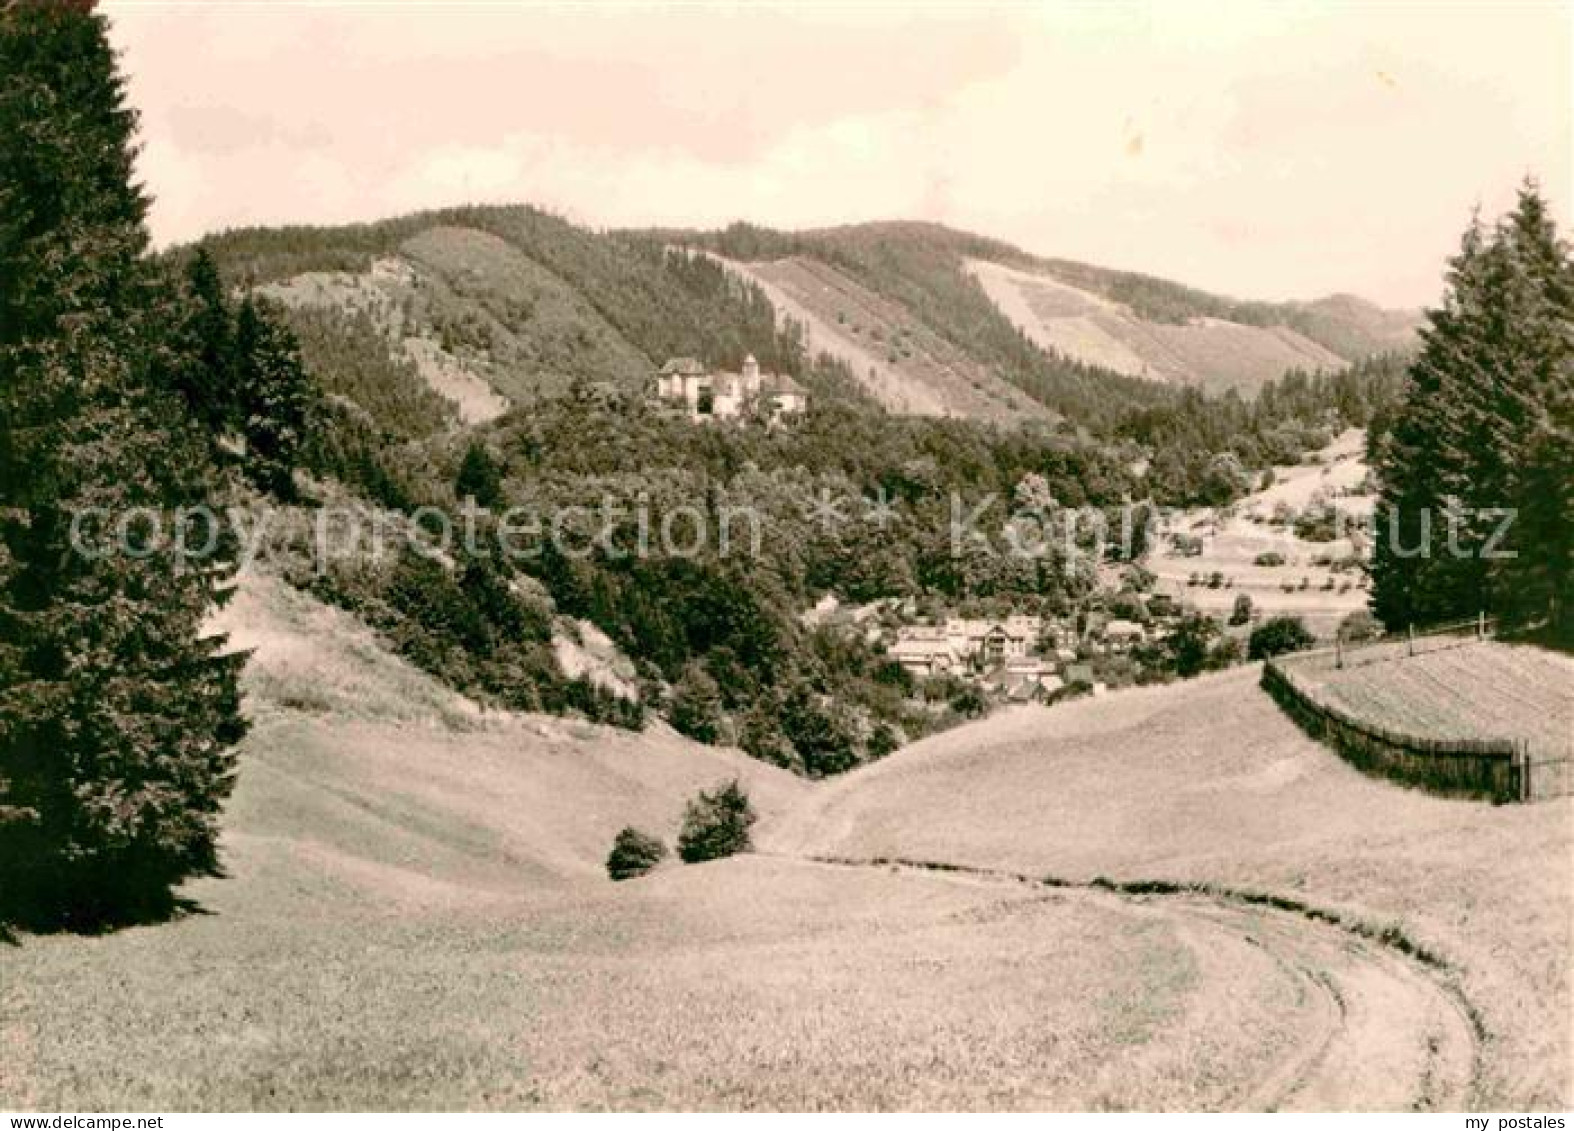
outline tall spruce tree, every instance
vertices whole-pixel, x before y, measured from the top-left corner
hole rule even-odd
[[[266,306],[249,294],[242,302],[235,320],[235,394],[236,410],[247,445],[246,472],[255,484],[284,500],[295,498],[292,469],[299,463],[309,435],[315,400],[315,388],[304,368],[295,337]]]
[[[207,248],[200,248],[185,266],[186,312],[176,326],[173,345],[176,358],[167,370],[172,386],[183,396],[192,415],[214,433],[215,438],[225,429],[239,424],[235,317],[215,261]]]
[[[1408,395],[1389,432],[1372,449],[1383,488],[1375,513],[1373,610],[1390,628],[1469,617],[1486,610],[1521,625],[1566,618],[1570,586],[1568,489],[1566,483],[1569,398],[1574,359],[1574,267],[1534,183],[1525,183],[1514,212],[1489,231],[1474,217],[1450,266],[1443,303],[1428,313],[1421,354],[1411,369]]]
[[[1574,550],[1574,400],[1574,258],[1567,243],[1559,238],[1551,213],[1533,182],[1522,185],[1516,207],[1501,227],[1500,239],[1513,266],[1513,297],[1510,303],[1521,348],[1512,367],[1506,369],[1502,400],[1504,451],[1502,489],[1516,515],[1505,542],[1509,554],[1490,562],[1494,607],[1513,624],[1544,622],[1566,642],[1574,643],[1574,625],[1570,622],[1574,593]]]
[[[166,540],[148,538],[154,513],[167,537],[172,510],[206,503],[214,486],[205,438],[169,389],[170,324],[177,310],[147,264],[144,198],[132,182],[134,113],[126,106],[103,19],[88,4],[15,0],[0,7],[0,848],[0,915],[28,925],[92,927],[158,913],[169,906],[171,884],[216,868],[216,819],[234,775],[233,746],[243,732],[236,685],[239,656],[221,654],[222,638],[201,635],[204,615],[223,594],[228,560],[187,561]],[[117,529],[131,535],[132,554],[116,549]]]

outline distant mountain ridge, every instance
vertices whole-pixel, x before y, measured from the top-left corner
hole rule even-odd
[[[435,395],[469,423],[559,392],[577,379],[633,392],[669,356],[695,355],[716,366],[735,366],[750,352],[767,368],[796,373],[821,397],[858,397],[894,412],[1002,422],[1065,419],[1092,427],[1167,401],[1177,386],[1250,392],[1288,370],[1336,369],[1371,354],[1410,348],[1418,318],[1342,294],[1304,303],[1243,303],[1158,278],[1032,255],[1002,242],[928,223],[884,222],[788,233],[740,223],[716,232],[664,229],[592,231],[530,206],[487,206],[428,211],[366,225],[235,229],[203,239],[232,282],[257,284],[296,311],[308,355],[339,358],[380,338],[386,343],[386,371],[335,391],[356,400],[415,406]],[[426,429],[406,418],[392,430],[408,434]]]
[[[1415,347],[1420,312],[1387,310],[1351,294],[1332,295],[1306,302],[1271,303],[1227,298],[1157,277],[1061,259],[1038,257],[1006,243],[930,223],[898,220],[783,234],[742,224],[700,237],[700,243],[745,260],[773,261],[787,257],[822,259],[878,285],[884,270],[904,260],[942,267],[975,279],[995,309],[1036,346],[1069,359],[1128,376],[1215,391],[1235,389],[1248,393],[1291,369],[1335,369],[1375,354],[1405,351]],[[667,232],[666,237],[680,241],[683,233]]]

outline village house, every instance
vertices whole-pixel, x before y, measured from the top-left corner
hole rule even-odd
[[[1027,615],[1012,615],[999,620],[950,618],[942,625],[919,625],[902,628],[890,650],[891,655],[916,675],[928,675],[971,668],[975,670],[990,669],[1007,662],[1028,658],[1037,645],[1044,624],[1041,617]]]
[[[655,397],[659,403],[681,407],[692,421],[738,419],[753,405],[770,420],[776,421],[807,411],[807,395],[803,388],[788,375],[763,373],[752,353],[744,359],[741,372],[713,372],[699,360],[691,357],[674,358],[667,361],[655,378]]]
[[[1146,640],[1146,632],[1142,625],[1127,619],[1117,618],[1109,621],[1103,626],[1103,637],[1109,650],[1115,652],[1124,652]]]
[[[965,657],[957,652],[943,630],[932,626],[915,626],[900,631],[898,639],[889,649],[889,654],[912,674],[922,677],[944,674],[963,669],[966,665]]]
[[[994,683],[1007,699],[1014,702],[1046,701],[1058,694],[1065,686],[1064,681],[1053,672],[1050,665],[1037,657],[1028,656],[1010,660],[1001,666],[994,675]]]
[[[1039,643],[1041,650],[1047,653],[1055,653],[1074,650],[1078,640],[1075,625],[1067,621],[1049,618],[1044,621]]]

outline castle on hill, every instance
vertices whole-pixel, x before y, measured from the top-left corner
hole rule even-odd
[[[752,353],[745,358],[740,372],[712,371],[694,357],[668,359],[655,378],[655,398],[661,404],[681,407],[692,421],[739,419],[751,410],[774,422],[807,411],[807,392],[787,374],[763,373]]]

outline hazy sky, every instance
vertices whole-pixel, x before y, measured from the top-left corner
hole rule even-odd
[[[880,218],[926,218],[1004,238],[1036,252],[1151,272],[1246,298],[1291,298],[1348,290],[1391,304],[1423,304],[1438,296],[1440,268],[1476,200],[1496,212],[1526,172],[1538,174],[1565,226],[1571,215],[1574,20],[1565,4],[918,4],[626,8],[395,2],[310,6],[105,3],[142,118],[142,176],[156,199],[151,222],[161,244],[237,224],[366,220],[422,207],[476,201],[533,202],[592,225],[719,225],[739,217],[786,228]]]

